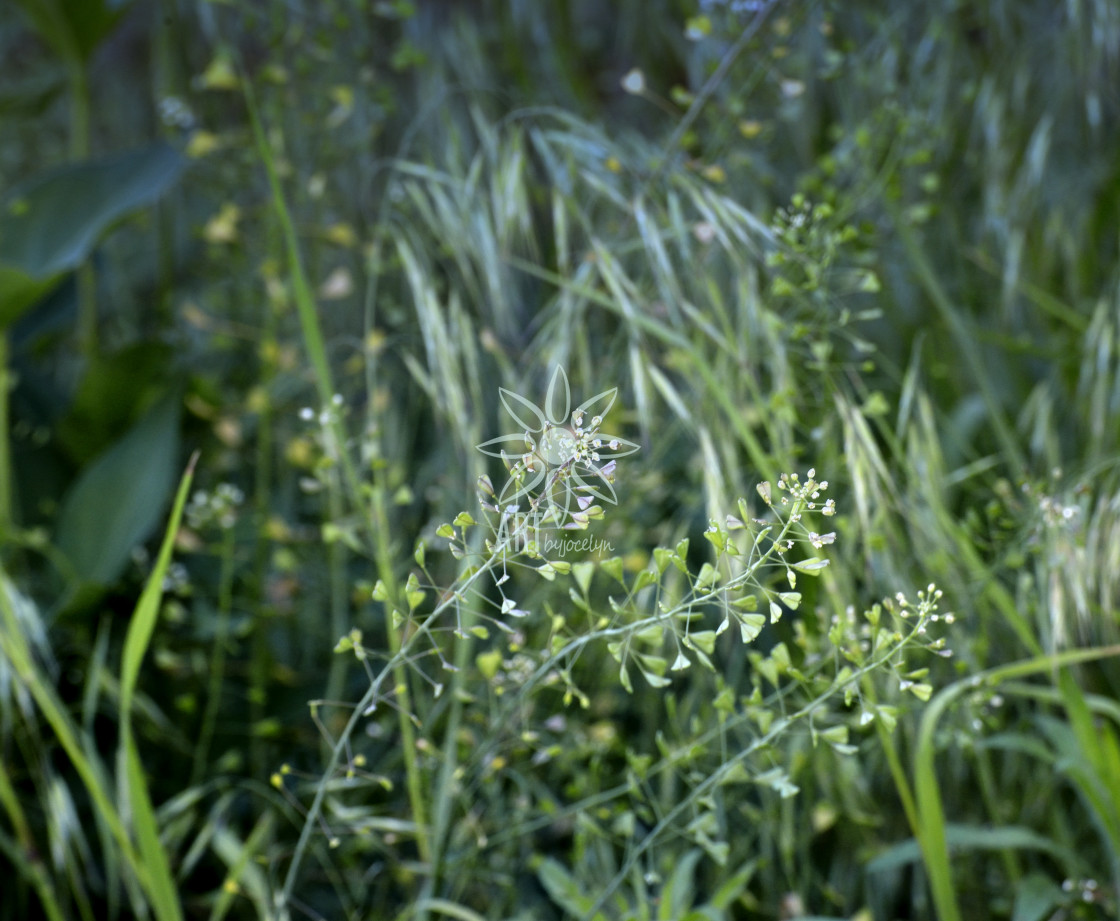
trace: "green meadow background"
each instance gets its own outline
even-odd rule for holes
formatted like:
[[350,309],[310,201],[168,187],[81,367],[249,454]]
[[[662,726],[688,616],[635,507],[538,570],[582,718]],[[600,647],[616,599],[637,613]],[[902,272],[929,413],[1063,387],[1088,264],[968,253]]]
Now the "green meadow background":
[[[1114,0],[933,0],[927,3],[816,0],[7,0],[0,26],[0,919],[752,919],[1103,921],[1120,913],[1120,10]],[[508,472],[475,446],[519,429],[498,388],[543,407],[558,366],[571,382],[571,407],[617,387],[602,428],[641,447],[616,463],[614,504],[601,502],[562,559],[500,553],[493,500]],[[825,481],[836,515],[808,517],[788,548],[762,551],[783,526],[779,476]]]

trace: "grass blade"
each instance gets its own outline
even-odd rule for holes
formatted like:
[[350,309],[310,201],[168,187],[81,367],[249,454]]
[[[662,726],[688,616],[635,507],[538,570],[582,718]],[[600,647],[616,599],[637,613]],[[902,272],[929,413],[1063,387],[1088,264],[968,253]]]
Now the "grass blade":
[[162,921],[180,921],[182,913],[167,853],[162,843],[142,764],[132,731],[131,712],[140,670],[158,618],[164,579],[170,564],[174,542],[193,477],[197,454],[191,460],[180,484],[156,562],[131,618],[122,655],[120,687],[120,712],[121,742],[118,750],[119,780],[125,800],[131,808],[140,859],[145,867],[146,886],[156,917]]

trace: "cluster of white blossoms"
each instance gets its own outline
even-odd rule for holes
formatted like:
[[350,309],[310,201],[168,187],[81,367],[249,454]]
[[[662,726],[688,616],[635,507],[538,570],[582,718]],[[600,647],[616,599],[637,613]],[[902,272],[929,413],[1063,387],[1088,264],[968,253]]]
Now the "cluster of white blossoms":
[[230,483],[221,483],[211,492],[199,490],[194,493],[185,511],[186,520],[193,530],[198,531],[210,525],[215,525],[224,530],[232,528],[236,521],[238,509],[244,502],[244,495],[241,489]]

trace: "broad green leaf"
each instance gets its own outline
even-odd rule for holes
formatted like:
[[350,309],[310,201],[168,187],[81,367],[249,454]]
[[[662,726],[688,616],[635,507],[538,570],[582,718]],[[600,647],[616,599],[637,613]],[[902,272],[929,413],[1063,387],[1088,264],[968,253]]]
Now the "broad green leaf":
[[[1023,826],[1007,825],[994,828],[960,824],[948,824],[944,831],[946,841],[959,851],[998,851],[1002,850],[1037,851],[1046,854],[1059,863],[1076,864],[1078,857],[1068,849],[1051,839]],[[918,840],[909,839],[891,847],[868,862],[867,871],[871,874],[890,872],[908,864],[915,863],[923,858]]]
[[0,330],[4,329],[16,320],[26,311],[43,299],[61,279],[62,272],[40,279],[34,278],[20,268],[0,263]]
[[159,521],[172,486],[179,445],[179,403],[176,395],[164,399],[145,415],[129,432],[100,455],[81,475],[64,498],[58,519],[57,544],[70,562],[79,582],[103,586],[112,582],[118,577],[135,547],[147,537]]
[[186,159],[166,143],[157,143],[141,149],[57,167],[16,186],[5,197],[0,208],[0,260],[41,279],[78,267],[84,260],[100,235],[115,221],[134,210],[152,204],[174,184],[184,170]]
[[128,431],[158,400],[167,394],[169,386],[169,370],[175,359],[174,349],[168,344],[142,341],[109,353],[97,355],[87,363],[66,413],[57,423],[54,438],[78,468],[83,465]]
[[44,41],[65,61],[72,66],[85,66],[98,46],[113,30],[131,4],[131,0],[15,0],[18,5]]
[[1054,911],[1062,905],[1066,898],[1066,894],[1059,885],[1043,874],[1038,872],[1029,874],[1017,883],[1012,917],[1012,921],[1040,921],[1053,916]]
[[0,325],[10,324],[53,284],[61,274],[81,266],[102,234],[118,219],[157,200],[178,180],[186,164],[185,158],[167,144],[157,143],[138,150],[65,165],[40,174],[13,188],[0,203],[0,280],[15,282],[12,292],[5,283],[0,296]]

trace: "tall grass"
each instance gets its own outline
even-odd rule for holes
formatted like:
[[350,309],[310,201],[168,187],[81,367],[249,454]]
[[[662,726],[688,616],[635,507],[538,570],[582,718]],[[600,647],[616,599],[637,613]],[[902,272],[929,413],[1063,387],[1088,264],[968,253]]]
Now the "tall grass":
[[[482,2],[474,19],[436,8],[183,7],[194,71],[206,74],[190,101],[220,152],[199,157],[184,221],[202,239],[176,302],[205,488],[227,480],[249,487],[253,508],[212,547],[190,527],[180,541],[195,591],[170,598],[160,625],[150,593],[128,630],[94,630],[81,693],[55,688],[73,625],[49,620],[14,580],[6,594],[4,659],[4,697],[3,747],[22,756],[0,770],[0,846],[21,880],[9,917],[35,902],[53,917],[118,915],[147,904],[158,916],[681,917],[931,917],[1089,918],[1115,910],[1120,885],[1115,711],[1120,347],[1112,250],[1120,24],[1111,3],[932,5],[905,13],[875,4],[704,5],[705,22],[655,3],[595,41],[598,7]],[[479,477],[505,478],[474,446],[509,429],[499,386],[540,402],[558,365],[583,397],[619,387],[606,428],[642,446],[618,464],[618,501],[587,529],[613,549],[558,561],[504,557],[477,501]],[[838,502],[827,569],[805,576],[750,645],[723,633],[715,590],[751,572],[752,558],[724,551],[769,512],[755,486],[813,466]],[[956,622],[932,621],[951,656],[919,656],[919,637],[886,625],[931,581]],[[187,773],[142,777],[161,739],[172,739],[170,710],[202,732]],[[124,759],[114,771],[89,728],[107,711]],[[792,589],[782,565],[758,573],[761,599]],[[109,779],[120,773],[135,806],[125,811]],[[632,67],[644,71],[641,95],[620,88]]]

